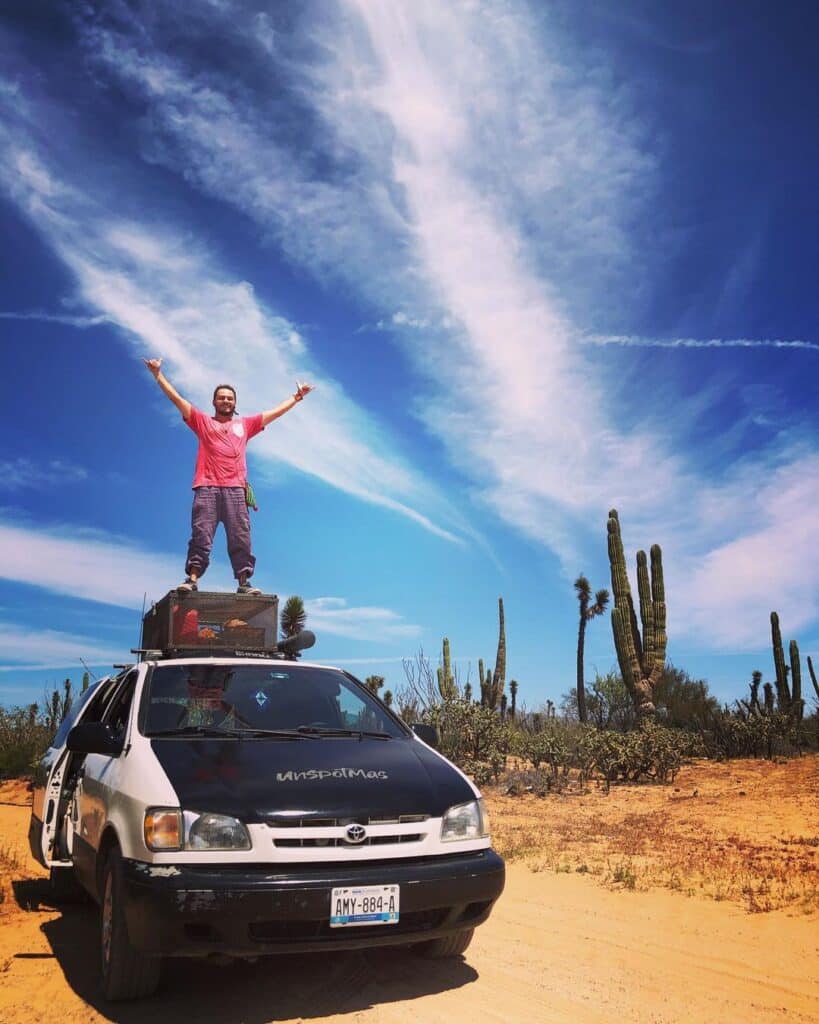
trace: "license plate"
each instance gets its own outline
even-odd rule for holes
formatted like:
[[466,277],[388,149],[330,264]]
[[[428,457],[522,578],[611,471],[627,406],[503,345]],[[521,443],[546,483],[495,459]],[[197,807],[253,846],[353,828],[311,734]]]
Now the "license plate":
[[388,924],[396,923],[399,919],[399,884],[336,888],[331,889],[330,927],[343,927]]

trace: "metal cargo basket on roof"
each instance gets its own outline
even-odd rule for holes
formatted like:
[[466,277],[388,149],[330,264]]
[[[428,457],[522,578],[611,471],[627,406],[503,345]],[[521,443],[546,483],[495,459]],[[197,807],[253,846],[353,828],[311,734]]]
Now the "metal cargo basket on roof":
[[225,651],[271,653],[276,649],[278,621],[278,596],[266,594],[256,596],[210,592],[183,592],[171,591],[151,608],[143,618],[141,647],[146,650],[160,650],[166,653],[177,651]]

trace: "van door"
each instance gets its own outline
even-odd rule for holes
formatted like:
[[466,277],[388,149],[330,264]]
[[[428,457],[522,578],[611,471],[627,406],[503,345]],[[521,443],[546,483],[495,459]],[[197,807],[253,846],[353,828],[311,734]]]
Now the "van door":
[[71,818],[69,814],[75,789],[82,772],[85,755],[68,751],[65,745],[70,729],[81,721],[99,721],[122,677],[106,677],[93,686],[77,703],[76,710],[64,720],[42,762],[38,773],[43,785],[35,777],[30,834],[32,851],[44,867],[71,866]]
[[82,770],[78,777],[72,802],[72,815],[69,827],[73,841],[72,860],[76,875],[92,892],[96,885],[96,859],[103,830],[109,818],[112,795],[118,791],[119,768],[120,758],[126,755],[128,748],[131,711],[138,674],[135,668],[118,679],[119,683],[105,707],[100,718],[122,742],[122,753],[116,756],[93,753],[86,754]]

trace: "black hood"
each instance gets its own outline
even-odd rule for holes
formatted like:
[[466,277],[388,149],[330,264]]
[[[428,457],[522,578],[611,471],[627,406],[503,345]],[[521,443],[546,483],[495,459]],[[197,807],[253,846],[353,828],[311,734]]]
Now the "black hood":
[[248,823],[264,821],[283,813],[298,812],[319,818],[414,814],[440,816],[448,807],[474,799],[473,789],[456,770],[416,739],[379,740],[351,738],[312,738],[295,741],[269,739],[155,738],[150,742],[184,809],[232,815]]

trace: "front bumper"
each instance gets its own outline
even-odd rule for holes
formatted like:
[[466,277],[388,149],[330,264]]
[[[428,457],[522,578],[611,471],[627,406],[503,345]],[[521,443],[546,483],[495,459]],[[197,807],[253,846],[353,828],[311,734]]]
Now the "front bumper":
[[[205,956],[212,954],[247,957],[277,953],[359,948],[410,943],[439,937],[471,928],[486,920],[505,883],[505,864],[495,852],[489,849],[460,855],[349,865],[334,864],[299,866],[285,872],[268,865],[237,865],[157,866],[125,859],[123,897],[130,944],[148,954],[178,956]],[[400,919],[396,924],[337,928],[329,927],[330,896],[332,887],[391,884],[400,884]]]

